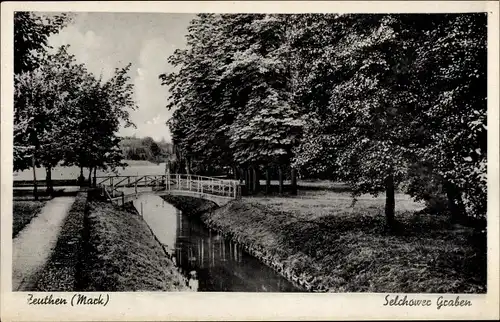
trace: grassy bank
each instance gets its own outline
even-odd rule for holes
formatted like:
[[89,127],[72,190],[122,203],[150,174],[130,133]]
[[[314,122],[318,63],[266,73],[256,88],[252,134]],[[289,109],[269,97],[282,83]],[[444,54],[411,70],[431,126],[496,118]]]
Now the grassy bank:
[[83,277],[82,291],[167,291],[186,290],[185,281],[173,264],[166,256],[160,244],[155,240],[154,236],[145,221],[134,211],[116,208],[107,202],[91,201],[88,205],[88,214],[85,221],[85,228],[88,235],[84,248]]
[[[399,222],[397,233],[388,233],[384,227],[383,199],[362,196],[354,206],[348,194],[328,192],[313,193],[307,198],[248,198],[233,202],[224,207],[202,214],[201,218],[207,225],[220,230],[230,237],[248,246],[249,252],[273,266],[284,275],[313,290],[340,292],[372,292],[481,293],[486,291],[486,236],[467,228],[451,226],[447,218],[416,213],[420,206],[403,195],[397,195],[397,218]],[[181,202],[165,198],[183,211],[196,204],[189,198]]]
[[84,213],[88,195],[84,192],[79,192],[67,216],[64,221],[54,250],[49,260],[45,266],[36,284],[35,289],[42,292],[59,291],[72,291],[79,290],[79,275],[80,265],[82,258],[83,228]]
[[45,201],[23,200],[13,200],[13,225],[12,238],[15,238],[24,227],[37,215],[38,215],[45,204]]

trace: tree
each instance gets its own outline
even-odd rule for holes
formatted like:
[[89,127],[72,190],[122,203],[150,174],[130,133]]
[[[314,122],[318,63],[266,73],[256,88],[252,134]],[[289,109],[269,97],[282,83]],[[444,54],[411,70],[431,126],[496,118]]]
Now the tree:
[[47,171],[47,191],[52,192],[51,170],[63,157],[65,147],[64,143],[67,138],[67,121],[65,117],[74,106],[75,93],[79,78],[85,71],[83,65],[76,64],[73,57],[68,54],[65,47],[61,47],[55,54],[48,55],[44,64],[31,71],[20,74],[15,76],[15,111],[14,116],[15,122],[23,131],[15,132],[14,144],[16,150],[23,153],[15,153],[14,164],[14,170],[21,170],[31,167],[44,166]]
[[[484,173],[481,163],[485,142],[485,94],[480,90],[485,70],[483,62],[485,55],[485,24],[475,15],[371,15],[365,16],[343,15],[310,18],[297,46],[306,40],[318,53],[314,59],[308,59],[308,54],[304,54],[303,67],[311,69],[312,75],[304,78],[299,96],[312,110],[306,132],[306,136],[298,150],[297,164],[332,172],[334,176],[350,181],[357,191],[377,193],[385,188],[387,195],[386,215],[389,223],[394,219],[394,186],[408,174],[408,169],[417,163],[433,164],[432,173],[444,180],[452,204],[460,205],[458,187],[465,187],[466,176],[455,169],[471,169],[474,179],[472,186],[483,192],[479,177]],[[329,40],[318,37],[303,38],[326,25],[335,29],[326,33],[331,36]],[[468,114],[458,107],[458,96],[470,107]],[[324,90],[325,83],[332,90]]]
[[66,14],[55,15],[51,16],[43,16],[33,12],[25,12],[19,11],[14,13],[14,73],[17,74],[28,71],[32,71],[44,63],[44,55],[48,47],[47,41],[50,35],[57,33],[61,29],[69,22],[71,17]]
[[290,78],[281,47],[286,37],[281,17],[271,15],[243,15],[199,15],[191,24],[188,37],[188,49],[176,52],[169,60],[174,66],[180,67],[178,72],[160,76],[172,93],[169,108],[177,107],[173,117],[169,124],[173,135],[173,140],[189,159],[194,157],[207,163],[216,162],[223,165],[250,168],[252,173],[246,176],[254,182],[253,189],[258,189],[258,166],[263,165],[287,163],[290,158],[291,146],[295,143],[300,122],[294,119],[296,115],[291,99],[290,90],[287,82]]
[[78,106],[69,117],[72,121],[70,140],[66,144],[65,165],[74,165],[80,166],[80,181],[83,182],[83,167],[89,168],[89,173],[96,173],[97,167],[105,170],[109,168],[114,169],[119,166],[125,166],[122,162],[123,156],[120,146],[120,138],[116,136],[120,123],[124,123],[126,127],[135,125],[130,121],[129,110],[134,110],[136,106],[133,98],[133,86],[128,75],[130,64],[123,68],[115,70],[115,74],[106,82],[96,78],[91,74],[87,74],[85,78],[81,83],[81,92],[79,96]]

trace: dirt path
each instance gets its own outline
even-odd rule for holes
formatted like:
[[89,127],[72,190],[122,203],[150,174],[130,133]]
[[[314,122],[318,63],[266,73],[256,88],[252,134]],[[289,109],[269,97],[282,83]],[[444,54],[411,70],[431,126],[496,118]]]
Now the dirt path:
[[56,197],[46,203],[40,214],[33,219],[17,236],[13,241],[13,268],[12,285],[13,291],[27,291],[31,289],[36,281],[36,275],[46,262],[51,254],[54,247],[63,222],[71,206],[75,200],[75,197]]

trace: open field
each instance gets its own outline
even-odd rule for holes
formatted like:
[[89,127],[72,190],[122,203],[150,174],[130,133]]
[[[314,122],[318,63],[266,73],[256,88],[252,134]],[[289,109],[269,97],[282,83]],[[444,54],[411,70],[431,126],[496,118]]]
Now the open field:
[[[165,174],[165,164],[161,163],[157,165],[148,161],[144,161],[124,160],[128,165],[125,169],[121,168],[117,168],[116,170],[116,174],[122,175],[130,175],[161,174]],[[80,174],[80,168],[74,166],[69,167],[57,167],[52,170],[52,180],[76,180]],[[13,181],[33,180],[33,173],[32,169],[21,171],[13,173]],[[35,168],[37,180],[45,180],[46,176],[46,172],[45,168]],[[102,171],[98,170],[96,173],[97,176],[109,175],[110,174],[115,174],[114,172],[108,171]],[[84,168],[83,172],[86,179],[88,176],[88,169]]]
[[[254,202],[287,212],[294,213],[306,213],[314,218],[320,217],[341,211],[351,214],[362,213],[368,211],[384,210],[385,200],[385,196],[382,194],[375,197],[369,194],[364,194],[358,197],[353,205],[353,199],[349,191],[341,192],[337,192],[329,190],[315,190],[303,189],[299,191],[297,196],[275,197],[266,197],[264,196],[252,197],[251,196],[243,198],[249,202]],[[417,211],[422,210],[426,205],[422,202],[415,202],[409,195],[398,193],[395,195],[396,207],[396,211]]]
[[39,213],[45,204],[45,201],[23,200],[14,200],[13,205],[13,211],[12,215],[13,221],[13,225],[12,238],[15,238],[22,229]]

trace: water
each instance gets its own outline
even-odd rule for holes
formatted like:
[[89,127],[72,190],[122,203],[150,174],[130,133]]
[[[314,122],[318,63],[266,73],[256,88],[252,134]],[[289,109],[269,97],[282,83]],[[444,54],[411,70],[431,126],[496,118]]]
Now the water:
[[198,219],[189,218],[180,211],[156,195],[143,195],[133,202],[140,213],[141,203],[144,218],[162,244],[164,244],[182,273],[189,279],[189,286],[198,291],[225,291],[248,292],[300,292],[294,285],[242,249],[240,245],[225,239],[218,233],[205,227]]

